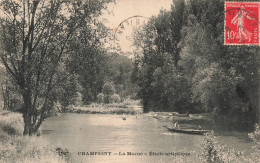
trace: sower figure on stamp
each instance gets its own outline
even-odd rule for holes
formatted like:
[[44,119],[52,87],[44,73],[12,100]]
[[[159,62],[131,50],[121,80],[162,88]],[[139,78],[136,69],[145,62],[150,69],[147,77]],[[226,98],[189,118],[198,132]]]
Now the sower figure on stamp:
[[241,5],[240,10],[234,18],[232,19],[231,23],[235,25],[237,24],[238,34],[237,39],[239,39],[239,42],[243,42],[244,40],[248,39],[249,42],[251,39],[252,33],[251,33],[245,29],[244,20],[246,18],[251,19],[249,20],[254,20],[254,18],[252,18],[249,16],[248,15],[245,11],[245,7]]

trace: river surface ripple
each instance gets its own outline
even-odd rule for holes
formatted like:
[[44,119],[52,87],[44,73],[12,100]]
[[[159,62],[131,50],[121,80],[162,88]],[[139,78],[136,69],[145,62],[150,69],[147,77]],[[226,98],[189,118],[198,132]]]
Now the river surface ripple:
[[[98,162],[143,162],[172,162],[173,156],[149,156],[149,152],[162,153],[177,153],[177,152],[189,154],[187,157],[195,162],[198,162],[196,155],[193,151],[198,151],[204,137],[199,135],[191,135],[187,134],[171,133],[163,126],[172,123],[172,119],[168,117],[161,119],[156,119],[148,115],[126,115],[126,120],[122,120],[122,115],[87,114],[80,114],[66,113],[58,117],[52,117],[47,119],[43,124],[40,129],[41,134],[43,138],[48,140],[53,145],[68,149],[72,155],[75,162],[89,162],[93,163]],[[252,150],[252,142],[248,141],[246,133],[224,133],[225,136],[221,136],[221,140],[228,146],[236,150],[245,151],[248,155]],[[87,152],[112,152],[110,156],[106,155],[97,155],[93,156],[87,155]],[[127,155],[127,152],[142,153],[142,156],[132,156]],[[84,151],[86,155],[82,155]]]

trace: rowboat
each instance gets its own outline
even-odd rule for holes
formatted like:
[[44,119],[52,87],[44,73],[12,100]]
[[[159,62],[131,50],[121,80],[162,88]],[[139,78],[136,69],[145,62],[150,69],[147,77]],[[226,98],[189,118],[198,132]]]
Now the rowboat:
[[175,116],[182,117],[189,117],[189,114],[178,114]]
[[177,112],[172,112],[172,114],[171,112],[172,116],[183,117],[189,117],[189,114],[181,114]]
[[179,129],[166,126],[163,127],[166,127],[169,131],[173,132],[180,133],[192,134],[203,135],[208,132],[210,132],[210,130],[202,130],[188,129]]

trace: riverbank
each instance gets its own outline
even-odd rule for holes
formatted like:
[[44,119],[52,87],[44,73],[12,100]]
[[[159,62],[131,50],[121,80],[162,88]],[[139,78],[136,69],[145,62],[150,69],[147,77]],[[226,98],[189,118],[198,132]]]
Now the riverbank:
[[[43,124],[44,131],[48,131],[53,134],[47,139],[42,136],[22,136],[23,126],[23,120],[21,114],[9,112],[1,112],[0,123],[0,162],[32,162],[78,162],[76,161],[70,161],[79,158],[77,154],[78,151],[83,151],[87,148],[99,150],[106,146],[110,148],[112,144],[116,147],[120,147],[119,151],[128,151],[128,146],[121,147],[116,145],[126,143],[127,140],[130,145],[133,141],[137,141],[142,145],[148,145],[147,147],[143,147],[141,148],[149,150],[153,147],[162,146],[162,150],[167,144],[169,148],[165,149],[165,152],[170,151],[172,145],[177,147],[177,152],[182,151],[183,145],[179,146],[178,145],[182,140],[184,144],[188,140],[192,141],[185,145],[188,147],[184,151],[188,152],[189,148],[196,151],[195,157],[202,162],[208,162],[208,160],[214,160],[211,162],[257,162],[259,159],[259,141],[260,130],[257,126],[255,132],[249,136],[254,141],[255,147],[255,152],[252,152],[253,156],[244,155],[238,151],[228,148],[212,133],[210,133],[204,137],[195,137],[188,135],[177,135],[165,132],[160,121],[146,115],[135,116],[129,115],[126,121],[122,121],[120,117],[116,115],[95,115],[73,114],[65,114],[60,117],[52,117],[46,120],[51,122]],[[178,162],[190,162],[192,158],[190,157],[172,157],[172,160]],[[142,142],[147,139],[147,135],[149,132],[149,138],[153,141],[152,146]],[[201,148],[195,146],[193,143],[197,142],[197,138],[201,144]],[[120,156],[115,156],[115,159],[123,159],[126,157]],[[64,144],[54,143],[56,142],[69,142]],[[116,134],[116,139],[117,143],[114,143],[115,134]],[[162,139],[157,139],[159,134]],[[163,157],[159,157],[156,159],[163,159]],[[138,150],[138,144],[135,145]],[[74,139],[75,135],[78,139]],[[70,156],[70,153],[75,155]],[[99,142],[103,139],[102,143]],[[85,145],[81,144],[88,143]]]
[[72,162],[72,158],[68,150],[53,146],[48,142],[40,137],[36,136],[22,136],[24,126],[23,121],[22,115],[18,113],[15,113],[7,111],[1,111],[0,114],[0,162],[11,162],[32,163],[37,162],[44,163],[48,162],[52,163],[56,162],[63,163],[68,162]]
[[141,114],[143,113],[143,109],[142,106],[133,104],[122,103],[116,104],[118,103],[110,104],[98,104],[94,103],[90,105],[81,106],[77,106],[77,107],[71,105],[62,110],[64,111],[63,112],[67,113],[71,113],[90,114],[131,114],[129,115]]

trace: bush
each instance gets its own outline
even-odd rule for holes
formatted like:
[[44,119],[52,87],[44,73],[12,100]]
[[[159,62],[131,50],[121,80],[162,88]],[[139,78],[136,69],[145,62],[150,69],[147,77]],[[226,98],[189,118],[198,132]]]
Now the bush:
[[54,102],[53,107],[54,108],[50,110],[48,114],[50,116],[55,116],[59,115],[62,111],[63,110],[63,106],[58,102]]
[[115,94],[114,94],[110,97],[109,102],[110,103],[120,103],[121,101],[121,99],[119,95]]
[[215,135],[214,137],[214,133],[212,130],[211,132],[206,134],[204,139],[203,141],[201,155],[199,155],[201,162],[214,163],[233,162],[239,163],[240,162],[245,162],[245,158],[241,154],[241,152],[236,152],[234,149],[230,149],[225,146],[222,142],[221,143]]
[[75,106],[79,106],[82,105],[82,94],[79,92],[78,91],[73,99],[73,103]]
[[99,93],[97,96],[97,99],[98,103],[103,103],[104,101],[104,94],[103,93]]
[[115,92],[115,88],[113,83],[107,82],[106,82],[102,88],[102,91],[104,95],[104,103],[109,103],[110,98]]
[[127,99],[124,100],[123,104],[126,105],[137,105],[141,106],[141,102],[139,100],[135,100],[127,98]]
[[24,127],[24,123],[23,120],[22,115],[18,113],[8,112],[4,112],[1,114],[0,121],[0,127],[2,130],[10,135],[22,135]]
[[250,137],[253,141],[255,145],[253,147],[255,151],[254,152],[253,154],[252,152],[252,156],[250,160],[248,161],[251,162],[260,162],[260,128],[259,124],[256,124],[255,126],[255,130],[254,132],[249,134],[249,139]]
[[24,123],[23,122],[22,115],[18,113],[6,112],[2,112],[0,119],[0,162],[18,162],[22,163],[47,162],[72,162],[71,156],[68,150],[59,148],[59,150],[53,150],[54,148],[49,143],[45,141],[41,138],[36,136],[21,136],[23,132]]
[[113,95],[115,92],[115,88],[113,83],[107,82],[106,82],[102,88],[102,93],[103,91],[104,95]]
[[69,105],[65,108],[64,108],[63,112],[73,112],[74,111],[76,107],[73,105]]
[[51,145],[42,139],[38,137],[34,136],[17,136],[11,138],[7,141],[5,142],[1,142],[0,146],[1,150],[0,155],[0,162],[22,162],[26,163],[31,162],[31,163],[36,162],[65,162],[65,160],[55,152],[52,149]]

